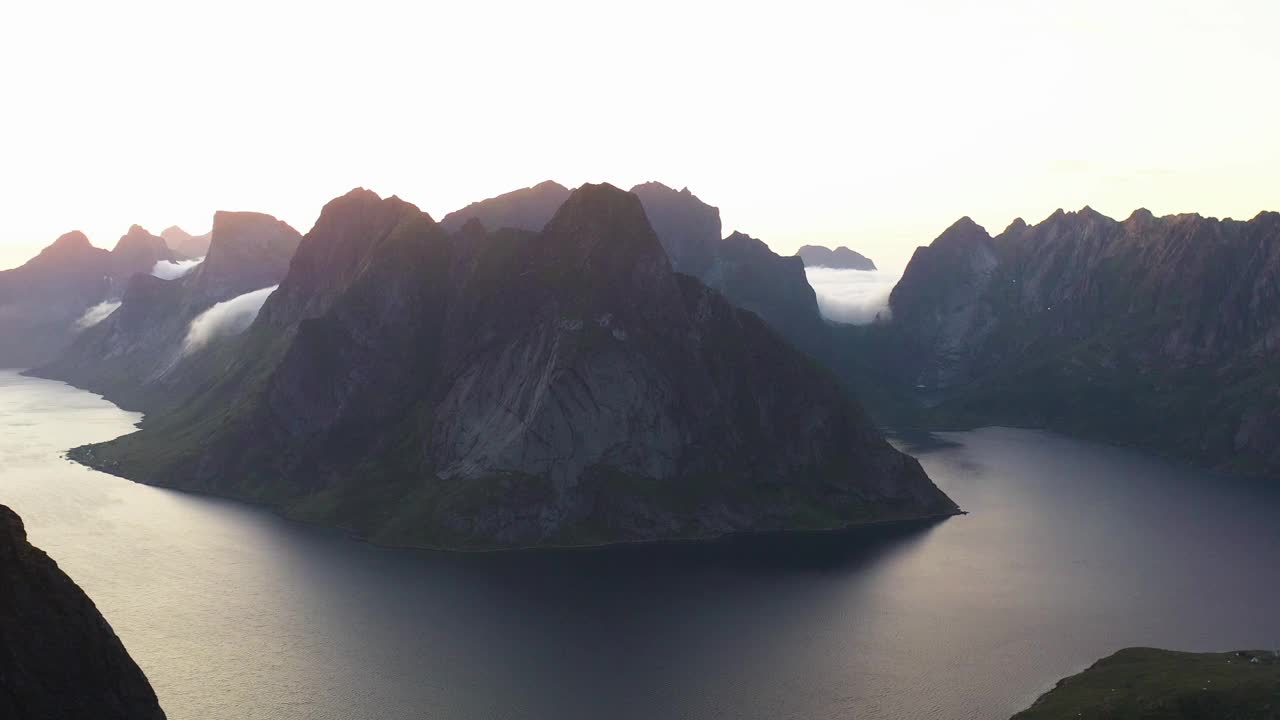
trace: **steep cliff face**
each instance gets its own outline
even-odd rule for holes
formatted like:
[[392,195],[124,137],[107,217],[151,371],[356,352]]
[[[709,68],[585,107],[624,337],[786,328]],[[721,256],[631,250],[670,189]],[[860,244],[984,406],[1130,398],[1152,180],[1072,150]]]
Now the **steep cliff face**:
[[957,511],[912,459],[889,447],[826,372],[782,341],[752,314],[736,309],[697,280],[675,273],[636,196],[611,187],[587,185],[573,192],[539,234],[510,228],[489,234],[475,224],[451,236],[412,205],[359,190],[330,203],[300,247],[289,273],[232,354],[236,359],[217,383],[178,410],[149,419],[141,433],[75,453],[81,460],[141,481],[271,503],[294,517],[333,524],[381,541],[438,547],[475,548],[707,537],[733,531],[829,528],[879,520],[943,516]]
[[21,720],[51,719],[68,720],[160,720],[165,716],[148,681],[90,599],[45,553],[29,544],[21,519],[10,509],[0,505],[0,717]]
[[149,273],[158,261],[174,258],[162,241],[136,226],[110,252],[92,246],[82,232],[72,232],[64,235],[23,266],[0,272],[0,338],[22,338],[21,342],[0,342],[0,367],[32,367],[52,360],[74,340],[88,311],[96,305],[119,300],[130,278],[137,273]]
[[822,267],[838,269],[848,269],[864,271],[873,271],[877,269],[875,263],[869,258],[845,246],[838,247],[833,250],[824,246],[812,245],[804,245],[795,254],[801,258],[806,267]]
[[191,348],[187,342],[197,318],[217,304],[280,283],[302,236],[286,224],[264,214],[244,212],[217,212],[206,259],[190,273],[170,281],[144,274],[133,275],[117,309],[101,322],[80,332],[74,342],[51,362],[30,371],[32,375],[60,380],[105,396],[126,408],[148,410],[178,399],[184,385],[204,380],[203,372],[193,373],[187,365],[200,359],[189,357]]
[[933,415],[949,423],[1000,422],[1046,426],[1169,452],[1217,467],[1280,476],[1280,370],[1272,359],[1280,336],[1280,213],[1263,213],[1248,222],[1180,215],[1157,218],[1142,209],[1120,223],[1087,208],[1075,213],[1058,212],[1033,227],[1017,221],[994,239],[966,219],[956,224],[929,247],[919,249],[890,300],[894,322],[880,330],[885,361],[905,383],[923,385],[942,402]]

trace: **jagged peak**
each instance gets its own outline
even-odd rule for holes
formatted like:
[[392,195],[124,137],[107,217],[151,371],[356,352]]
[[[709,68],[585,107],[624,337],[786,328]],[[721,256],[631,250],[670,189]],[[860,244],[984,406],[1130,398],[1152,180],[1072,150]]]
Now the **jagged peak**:
[[962,217],[946,229],[939,238],[956,235],[977,233],[989,237],[987,231],[970,217],[966,215]]
[[607,244],[605,252],[638,259],[659,257],[667,264],[666,255],[650,223],[638,196],[607,183],[585,184],[574,190],[545,227],[543,236],[570,240],[580,251],[592,255],[599,246]]
[[1028,225],[1024,219],[1020,217],[1016,217],[1005,229],[1002,234],[1018,233],[1026,229]]

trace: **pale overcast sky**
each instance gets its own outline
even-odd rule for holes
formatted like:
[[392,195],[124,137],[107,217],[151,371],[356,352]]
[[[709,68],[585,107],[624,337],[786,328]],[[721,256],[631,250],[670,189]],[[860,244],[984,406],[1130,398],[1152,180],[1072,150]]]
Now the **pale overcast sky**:
[[1190,211],[1243,218],[1280,206],[1280,4],[1271,0],[1042,2],[917,0],[891,3],[585,2],[142,2],[31,2],[6,5],[0,27],[0,197],[0,267],[10,266],[71,228],[108,248],[134,222],[157,232],[172,223],[204,233],[215,209],[267,211],[307,231],[323,203],[357,185],[404,197],[437,217],[468,202],[550,178],[570,185],[605,180],[624,187],[651,179],[690,189],[721,209],[727,231],[740,228],[787,254],[806,242],[849,245],[894,268],[963,214],[997,232],[1018,215],[1034,223],[1059,207],[1091,206],[1119,218],[1142,205],[1159,214]]

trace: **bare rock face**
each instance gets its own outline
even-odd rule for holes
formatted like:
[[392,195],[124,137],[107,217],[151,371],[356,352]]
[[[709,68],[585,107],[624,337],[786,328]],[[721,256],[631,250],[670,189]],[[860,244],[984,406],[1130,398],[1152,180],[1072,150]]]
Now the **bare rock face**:
[[892,323],[879,331],[889,351],[881,354],[887,373],[896,373],[904,384],[926,386],[941,401],[934,414],[947,424],[1006,423],[1049,427],[1116,442],[1135,444],[1225,469],[1272,476],[1280,475],[1280,394],[1275,387],[1274,354],[1280,339],[1280,214],[1267,211],[1246,222],[1187,215],[1156,217],[1143,209],[1118,222],[1087,207],[1077,212],[1058,211],[1036,226],[1017,221],[995,238],[965,218],[915,255],[891,297]]
[[864,271],[873,271],[877,269],[875,263],[869,258],[842,245],[833,250],[824,246],[814,245],[804,245],[796,253],[802,260],[806,267],[821,267],[837,269],[848,269]]
[[141,433],[75,452],[79,460],[146,482],[268,503],[295,517],[336,525],[383,542],[437,547],[486,548],[707,537],[737,531],[834,528],[866,522],[944,516],[958,512],[912,459],[891,448],[824,370],[702,282],[674,271],[638,197],[607,185],[586,185],[573,192],[540,232],[485,229],[475,222],[451,235],[411,204],[359,190],[331,202],[299,248],[288,274],[228,358],[234,358],[178,409],[149,416]]
[[10,509],[0,505],[0,717],[16,720],[161,720],[165,716],[148,681],[90,599],[45,553],[29,544],[21,519]]

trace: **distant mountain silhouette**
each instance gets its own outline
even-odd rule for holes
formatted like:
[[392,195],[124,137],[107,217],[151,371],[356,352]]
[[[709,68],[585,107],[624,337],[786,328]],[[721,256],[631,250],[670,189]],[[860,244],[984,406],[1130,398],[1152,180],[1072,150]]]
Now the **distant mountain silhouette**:
[[451,233],[456,232],[469,220],[477,220],[489,231],[511,228],[540,232],[544,226],[568,197],[570,190],[553,181],[545,181],[534,186],[473,203],[462,209],[448,214],[439,222],[444,230]]
[[161,232],[161,236],[175,252],[189,258],[198,258],[206,255],[210,245],[212,232],[197,236],[193,236],[178,226],[172,226]]
[[0,367],[30,367],[48,362],[72,342],[80,328],[78,321],[95,305],[120,298],[130,277],[137,273],[150,273],[157,262],[177,258],[161,238],[151,235],[139,226],[133,226],[111,252],[92,246],[82,232],[66,233],[21,267],[0,272],[0,337],[21,338],[21,342],[0,342]]
[[844,246],[839,247],[833,250],[824,246],[814,245],[804,245],[796,253],[803,261],[806,267],[822,267],[838,269],[849,269],[865,271],[873,271],[878,269],[873,261],[859,253]]
[[126,408],[145,408],[149,399],[159,402],[174,398],[188,379],[180,364],[184,361],[184,343],[194,319],[215,304],[281,282],[302,236],[295,229],[270,216],[251,212],[219,212],[215,215],[206,259],[191,272],[177,279],[165,280],[145,274],[134,275],[122,297],[120,307],[103,321],[81,332],[72,345],[50,363],[30,371],[32,375],[61,380],[106,396]]

